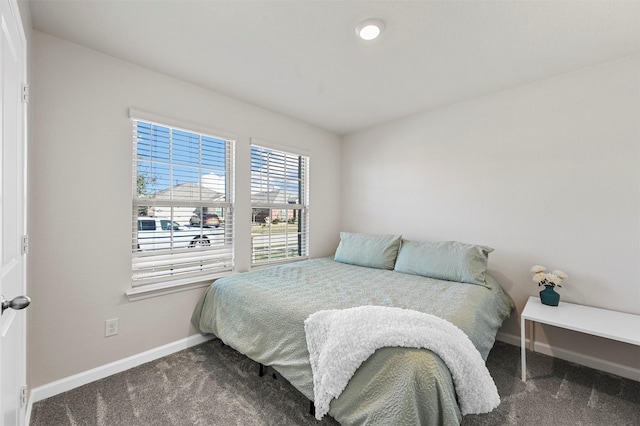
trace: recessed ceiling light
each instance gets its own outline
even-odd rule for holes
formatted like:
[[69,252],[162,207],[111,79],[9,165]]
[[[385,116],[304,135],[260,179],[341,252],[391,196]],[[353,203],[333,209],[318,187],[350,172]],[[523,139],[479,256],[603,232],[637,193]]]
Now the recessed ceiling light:
[[355,30],[357,35],[362,39],[367,41],[376,39],[380,35],[384,28],[384,24],[380,20],[376,19],[368,19],[361,22],[357,25]]

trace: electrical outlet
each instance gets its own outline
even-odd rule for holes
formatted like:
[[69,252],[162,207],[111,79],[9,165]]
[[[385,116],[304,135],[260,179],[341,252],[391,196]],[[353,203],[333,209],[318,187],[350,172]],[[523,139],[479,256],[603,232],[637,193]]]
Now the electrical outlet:
[[119,319],[117,318],[113,318],[115,319],[110,319],[105,321],[105,337],[116,335],[119,333],[119,322],[118,324]]

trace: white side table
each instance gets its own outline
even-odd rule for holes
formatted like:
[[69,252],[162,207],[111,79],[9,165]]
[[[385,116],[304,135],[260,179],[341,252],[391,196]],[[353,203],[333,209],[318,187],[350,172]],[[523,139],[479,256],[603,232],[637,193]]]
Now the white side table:
[[625,313],[570,303],[562,302],[556,307],[543,305],[538,296],[530,296],[521,315],[521,347],[522,381],[526,381],[526,367],[525,324],[526,320],[530,320],[530,338],[531,350],[534,351],[534,322],[546,324],[610,339],[624,342],[640,346],[640,315]]

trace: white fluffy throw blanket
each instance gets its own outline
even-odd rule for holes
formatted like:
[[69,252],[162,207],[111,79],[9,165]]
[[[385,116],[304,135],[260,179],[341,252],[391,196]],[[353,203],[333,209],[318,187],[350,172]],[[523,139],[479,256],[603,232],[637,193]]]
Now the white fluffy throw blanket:
[[384,347],[405,347],[429,349],[439,356],[450,370],[462,415],[490,412],[499,405],[500,399],[495,385],[480,354],[464,332],[448,321],[426,313],[398,308],[375,306],[362,306],[341,310],[326,310],[313,313],[304,323],[313,376],[316,417],[319,421],[329,410],[331,400],[339,396],[359,366],[378,349]]

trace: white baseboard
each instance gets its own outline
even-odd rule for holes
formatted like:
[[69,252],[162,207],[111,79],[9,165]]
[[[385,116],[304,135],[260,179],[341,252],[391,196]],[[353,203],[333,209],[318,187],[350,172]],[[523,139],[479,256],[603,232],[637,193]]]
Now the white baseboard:
[[32,404],[36,402],[92,382],[129,369],[205,342],[212,339],[213,336],[192,335],[186,338],[140,353],[105,365],[35,388],[30,392],[26,416],[26,424],[29,424]]
[[[640,369],[638,369],[576,352],[560,348],[552,347],[549,344],[535,341],[534,351],[557,358],[578,364],[637,381],[640,381]],[[518,347],[522,346],[520,336],[499,332],[495,338],[502,342]],[[530,341],[527,337],[525,345],[530,346]]]

